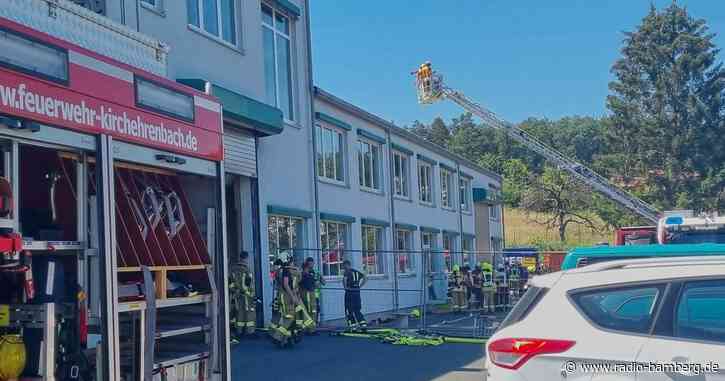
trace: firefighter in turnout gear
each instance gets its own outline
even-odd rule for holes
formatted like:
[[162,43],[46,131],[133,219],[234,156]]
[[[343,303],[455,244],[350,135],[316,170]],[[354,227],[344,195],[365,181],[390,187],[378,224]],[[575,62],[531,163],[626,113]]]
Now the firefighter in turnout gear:
[[[319,288],[321,283],[325,282],[314,269],[314,260],[312,257],[308,257],[305,261],[302,271],[300,285],[300,290],[302,301],[311,318],[315,323],[319,323]],[[316,334],[315,327],[312,326],[307,328],[306,332],[310,334]]]
[[349,260],[345,260],[343,263],[344,276],[343,283],[345,289],[344,302],[348,326],[348,330],[355,331],[362,330],[363,332],[367,331],[367,323],[361,311],[362,308],[360,290],[363,287],[367,280],[366,276],[362,273],[352,268]]
[[455,312],[460,312],[468,308],[467,303],[467,292],[464,275],[462,274],[458,265],[454,265],[453,270],[450,275],[449,288],[450,286],[452,301],[452,310]]
[[476,265],[474,269],[471,273],[472,294],[473,294],[477,303],[480,308],[483,304],[482,295],[482,271],[479,265]]
[[289,269],[292,277],[292,291],[297,295],[294,306],[295,321],[294,330],[295,337],[300,336],[305,331],[315,330],[315,322],[310,315],[302,298],[303,292],[301,288],[302,278],[302,270],[292,261],[290,261]]
[[270,325],[270,334],[274,342],[280,347],[284,347],[293,344],[294,340],[293,333],[293,325],[295,324],[294,305],[300,299],[293,290],[294,284],[288,261],[290,260],[288,252],[283,252],[278,254],[278,258],[281,263],[274,273],[275,280],[274,280],[276,292],[275,299],[277,306],[277,312]]
[[520,264],[512,263],[510,267],[509,274],[509,288],[514,295],[518,295],[521,287],[520,280],[520,269],[519,271]]
[[238,339],[246,335],[253,336],[256,334],[256,300],[253,274],[248,265],[248,252],[242,251],[239,258],[238,267],[231,273],[229,289],[232,299],[232,329]]
[[492,313],[495,313],[496,304],[495,300],[496,296],[496,288],[493,277],[493,269],[490,263],[483,263],[481,267],[482,267],[481,275],[482,277],[482,284],[481,288],[482,292],[482,302],[481,306],[482,310]]

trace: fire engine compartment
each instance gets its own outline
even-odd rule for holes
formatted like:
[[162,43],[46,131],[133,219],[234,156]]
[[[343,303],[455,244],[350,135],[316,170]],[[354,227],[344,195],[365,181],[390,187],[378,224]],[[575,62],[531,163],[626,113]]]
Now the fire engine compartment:
[[[123,380],[141,380],[148,374],[160,374],[173,371],[190,379],[208,379],[213,367],[210,362],[217,340],[217,318],[218,310],[211,251],[207,246],[207,239],[216,240],[214,233],[218,209],[216,188],[218,179],[140,164],[116,161],[113,166],[113,211],[115,226],[115,247],[119,365]],[[95,153],[9,140],[0,141],[0,174],[13,184],[16,209],[13,215],[0,220],[0,226],[6,234],[15,231],[22,235],[23,248],[18,258],[21,264],[28,264],[34,283],[35,296],[27,292],[25,273],[0,270],[0,306],[8,306],[8,325],[0,318],[0,334],[21,334],[28,358],[22,376],[40,380],[65,379],[64,369],[74,361],[87,363],[88,379],[94,379],[97,350],[103,343],[101,324],[102,296],[112,284],[103,284],[99,275],[103,270],[99,256],[99,193]],[[14,258],[3,257],[0,266]]]

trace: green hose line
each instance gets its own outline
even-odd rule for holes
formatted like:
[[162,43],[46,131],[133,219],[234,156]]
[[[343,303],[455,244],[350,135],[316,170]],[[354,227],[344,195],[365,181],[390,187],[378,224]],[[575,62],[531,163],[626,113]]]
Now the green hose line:
[[462,338],[459,337],[444,337],[445,342],[448,343],[470,344],[486,344],[487,340],[485,339]]
[[398,329],[375,329],[367,331],[367,333],[360,333],[344,332],[336,335],[348,337],[376,339],[381,342],[396,345],[419,346],[436,346],[446,343],[471,344],[482,345],[486,343],[486,339],[479,339],[455,337],[431,336],[419,336],[402,334]]

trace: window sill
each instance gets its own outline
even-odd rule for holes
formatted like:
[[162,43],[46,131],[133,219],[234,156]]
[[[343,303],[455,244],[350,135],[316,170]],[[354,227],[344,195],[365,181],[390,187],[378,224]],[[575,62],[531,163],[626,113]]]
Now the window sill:
[[238,46],[228,42],[224,40],[219,37],[209,33],[200,28],[190,24],[187,24],[188,29],[210,40],[235,52],[239,54],[244,55],[244,51]]
[[419,203],[422,207],[423,206],[431,208],[435,208],[435,204],[422,201],[419,201]]
[[414,272],[409,272],[405,273],[399,273],[398,276],[400,278],[412,278],[416,277],[417,274]]
[[375,189],[362,186],[360,186],[360,191],[361,191],[373,194],[380,196],[384,196],[384,194],[381,190],[377,190]]
[[283,121],[286,126],[291,127],[297,129],[301,129],[301,127],[299,123],[295,121],[291,120],[285,118]]
[[140,2],[141,6],[142,7],[151,12],[161,17],[166,17],[166,13],[165,11],[160,5],[154,6],[143,1]]
[[467,210],[461,210],[461,213],[467,215],[472,215],[472,212]]
[[371,275],[367,275],[367,279],[370,280],[384,280],[388,278],[388,275],[386,274],[369,274]]
[[412,202],[411,198],[409,197],[402,196],[396,195],[394,195],[394,199],[396,200],[408,202]]
[[348,189],[350,188],[347,183],[343,182],[341,182],[327,178],[326,177],[318,176],[318,181],[325,184],[342,188]]
[[455,213],[457,211],[454,208],[450,207],[445,207],[443,206],[440,208],[446,211]]

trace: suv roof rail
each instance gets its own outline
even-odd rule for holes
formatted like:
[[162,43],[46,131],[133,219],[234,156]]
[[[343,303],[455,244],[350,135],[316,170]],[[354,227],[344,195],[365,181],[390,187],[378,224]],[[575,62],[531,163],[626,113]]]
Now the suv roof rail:
[[725,264],[725,257],[719,256],[683,256],[681,257],[669,257],[615,260],[597,263],[586,266],[573,269],[565,272],[572,273],[595,272],[619,269],[630,267],[652,267],[674,265],[682,265],[687,264],[700,265]]

